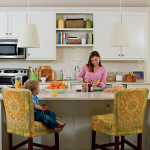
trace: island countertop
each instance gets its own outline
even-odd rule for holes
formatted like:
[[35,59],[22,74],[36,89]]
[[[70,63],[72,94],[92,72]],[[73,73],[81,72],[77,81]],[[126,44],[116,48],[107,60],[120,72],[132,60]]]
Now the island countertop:
[[[56,97],[52,97],[50,93],[49,93],[43,89],[44,90],[41,90],[39,95],[38,96],[39,100],[91,100],[89,101],[94,100],[114,100],[114,93],[112,92],[107,93],[102,91],[90,92],[76,92],[76,90],[67,90],[63,93],[58,93]],[[3,98],[1,93],[0,96],[0,100],[4,99]],[[150,94],[148,98],[149,100],[150,98]]]

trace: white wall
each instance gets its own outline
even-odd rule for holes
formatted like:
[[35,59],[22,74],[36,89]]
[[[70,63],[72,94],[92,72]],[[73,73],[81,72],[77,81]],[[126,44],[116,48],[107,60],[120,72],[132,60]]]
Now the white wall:
[[[34,67],[34,68],[40,65],[44,66],[45,65],[51,66],[51,68],[55,70],[55,79],[59,79],[58,73],[62,68],[64,75],[73,77],[73,71],[75,66],[80,66],[80,71],[84,64],[88,62],[89,55],[91,51],[91,48],[57,48],[57,56],[56,61],[35,61],[17,60],[10,60],[12,59],[6,60],[0,60],[0,68],[27,68],[30,66]],[[103,66],[107,69],[108,72],[122,72],[126,74],[129,72],[131,72],[133,70],[145,70],[143,71],[147,72],[146,66],[147,63],[143,61],[102,61]]]

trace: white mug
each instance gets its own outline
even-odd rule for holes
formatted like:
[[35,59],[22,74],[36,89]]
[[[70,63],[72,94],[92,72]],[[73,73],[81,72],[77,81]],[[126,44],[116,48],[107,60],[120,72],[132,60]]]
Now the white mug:
[[48,77],[41,77],[42,83],[46,83],[45,82],[47,78]]

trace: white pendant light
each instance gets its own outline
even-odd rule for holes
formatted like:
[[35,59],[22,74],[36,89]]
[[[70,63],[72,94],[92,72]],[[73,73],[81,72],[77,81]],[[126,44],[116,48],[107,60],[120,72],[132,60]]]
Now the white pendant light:
[[[28,48],[39,48],[40,46],[38,33],[36,24],[26,23],[28,24],[23,24],[21,27],[21,28],[18,40],[17,47]],[[28,17],[29,15],[29,0],[28,1]]]
[[121,18],[121,22],[117,22],[112,25],[112,30],[110,38],[110,46],[118,47],[122,46],[120,47],[124,46],[125,47],[130,46],[131,42],[130,36],[130,32],[128,24],[126,22],[122,22],[122,18],[121,7],[121,0],[120,1],[120,10]]
[[38,35],[37,28],[36,24],[33,24],[29,23],[27,24],[23,24],[20,31],[20,35],[19,35],[17,47],[28,48],[39,48],[40,46],[39,39]]
[[110,46],[114,46],[118,47],[122,46],[127,47],[125,46],[130,46],[131,42],[130,41],[130,36],[129,27],[127,23],[123,22],[117,22],[112,25],[112,30],[111,37]]

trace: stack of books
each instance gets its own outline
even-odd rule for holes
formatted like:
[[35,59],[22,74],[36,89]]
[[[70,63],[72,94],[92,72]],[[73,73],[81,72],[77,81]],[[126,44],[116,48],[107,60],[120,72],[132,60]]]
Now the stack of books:
[[77,37],[68,37],[67,40],[67,44],[81,44],[81,40]]
[[56,34],[56,44],[67,44],[67,34],[62,32],[63,31],[57,31]]

